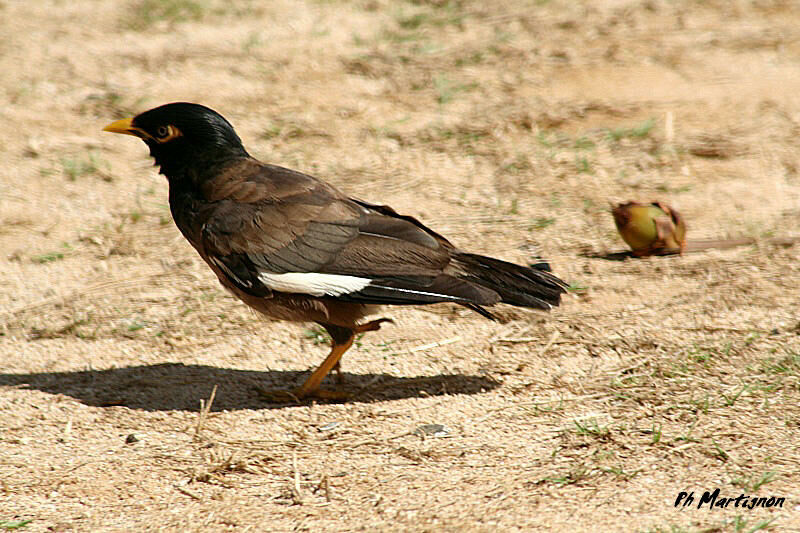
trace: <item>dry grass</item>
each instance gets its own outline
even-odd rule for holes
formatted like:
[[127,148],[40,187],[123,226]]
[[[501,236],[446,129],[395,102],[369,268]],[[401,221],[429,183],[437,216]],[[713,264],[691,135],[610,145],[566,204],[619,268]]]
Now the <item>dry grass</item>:
[[[800,72],[800,19],[791,1],[499,1],[222,2],[199,0],[65,3],[54,1],[0,3],[0,96],[3,131],[0,206],[0,529],[31,531],[261,530],[738,532],[799,530],[800,478],[800,264],[797,246],[780,246],[775,237],[796,236],[800,218]],[[450,306],[385,310],[397,325],[362,337],[343,363],[356,399],[346,404],[269,405],[257,390],[298,383],[323,357],[322,338],[306,326],[264,322],[223,292],[170,222],[164,180],[154,172],[142,144],[99,132],[111,120],[175,99],[203,102],[225,114],[257,157],[319,175],[356,196],[417,216],[465,248],[524,263],[542,255],[573,288],[563,306],[548,315],[505,307],[499,324]],[[689,239],[752,237],[756,245],[638,261],[606,261],[593,256],[622,248],[608,210],[609,202],[659,198],[677,207],[689,222]],[[784,509],[675,509],[677,493],[717,488],[724,495],[786,496]]]

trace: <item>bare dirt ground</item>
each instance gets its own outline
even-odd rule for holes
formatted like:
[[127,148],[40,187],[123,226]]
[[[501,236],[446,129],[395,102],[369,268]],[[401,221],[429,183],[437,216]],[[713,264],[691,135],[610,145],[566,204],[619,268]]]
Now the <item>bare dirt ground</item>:
[[[212,0],[120,1],[2,0],[0,9],[0,528],[33,531],[292,531],[800,531],[800,247],[770,245],[768,237],[797,235],[800,219],[800,10],[794,0],[406,1],[229,2]],[[271,405],[261,398],[258,387],[296,386],[328,351],[323,339],[309,326],[265,322],[224,291],[170,222],[164,178],[156,173],[141,141],[100,132],[111,121],[177,99],[201,102],[225,114],[257,158],[318,175],[356,196],[417,216],[464,248],[522,263],[541,253],[573,288],[561,307],[548,314],[505,307],[497,324],[456,306],[385,309],[397,324],[363,337],[342,363],[354,400],[341,404]],[[661,199],[678,208],[689,222],[689,238],[756,237],[754,246],[643,260],[611,261],[588,256],[624,248],[613,227],[608,201]],[[722,496],[786,497],[782,509],[674,508],[678,492],[718,489]],[[444,424],[444,436],[418,434],[425,424]],[[199,409],[216,385],[216,397],[206,418]]]

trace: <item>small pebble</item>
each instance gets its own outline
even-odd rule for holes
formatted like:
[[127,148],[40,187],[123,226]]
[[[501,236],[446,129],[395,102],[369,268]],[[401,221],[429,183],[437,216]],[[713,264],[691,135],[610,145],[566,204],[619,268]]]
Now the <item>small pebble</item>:
[[439,437],[446,437],[451,435],[451,431],[448,427],[441,424],[426,424],[418,427],[413,431],[413,434],[422,437],[426,436]]

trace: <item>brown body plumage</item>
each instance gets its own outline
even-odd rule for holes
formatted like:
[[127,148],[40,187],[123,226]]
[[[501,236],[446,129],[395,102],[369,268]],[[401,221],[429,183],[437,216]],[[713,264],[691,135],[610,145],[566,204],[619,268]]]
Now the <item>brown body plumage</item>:
[[379,304],[426,304],[446,301],[461,304],[491,318],[491,313],[483,307],[502,302],[545,310],[558,303],[566,285],[548,272],[463,252],[412,217],[400,215],[387,206],[375,205],[349,197],[314,177],[257,161],[247,154],[231,125],[216,112],[195,104],[169,104],[108,125],[105,130],[142,137],[170,184],[169,203],[176,225],[229,291],[250,306],[269,317],[282,320],[316,322],[325,327],[333,339],[332,353],[293,396],[323,395],[318,386],[327,373],[336,366],[357,332],[376,330],[385,319],[361,323]]

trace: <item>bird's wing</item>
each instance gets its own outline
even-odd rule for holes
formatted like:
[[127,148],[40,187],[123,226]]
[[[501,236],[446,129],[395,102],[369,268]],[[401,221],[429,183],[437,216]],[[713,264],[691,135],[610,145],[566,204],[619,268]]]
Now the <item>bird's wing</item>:
[[217,185],[207,184],[205,194],[212,206],[201,231],[202,247],[207,257],[229,281],[245,292],[258,296],[269,296],[273,291],[304,294],[362,303],[416,304],[449,301],[467,304],[488,305],[500,300],[494,291],[444,273],[453,249],[449,242],[414,219],[396,214],[391,208],[351,200],[324,183],[308,176],[277,167],[262,165],[259,170],[244,177],[230,174],[222,177]]

